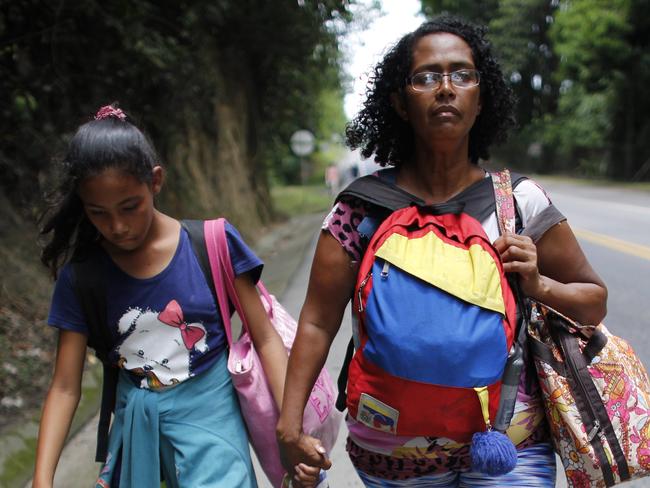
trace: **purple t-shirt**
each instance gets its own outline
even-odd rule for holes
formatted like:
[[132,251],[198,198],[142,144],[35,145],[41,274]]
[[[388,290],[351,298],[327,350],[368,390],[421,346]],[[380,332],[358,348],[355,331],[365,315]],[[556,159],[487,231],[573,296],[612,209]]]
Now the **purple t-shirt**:
[[[134,379],[143,388],[159,389],[179,383],[208,369],[226,347],[225,333],[218,309],[186,231],[182,228],[177,249],[169,265],[156,276],[145,279],[134,278],[120,269],[106,253],[101,253],[101,264],[107,285],[107,323],[118,340],[110,355],[110,360],[131,373]],[[74,290],[72,266],[64,266],[55,285],[47,324],[58,328],[88,334],[84,313]],[[254,282],[259,279],[263,263],[245,243],[235,228],[227,223],[226,230],[229,251],[235,275],[250,272]]]

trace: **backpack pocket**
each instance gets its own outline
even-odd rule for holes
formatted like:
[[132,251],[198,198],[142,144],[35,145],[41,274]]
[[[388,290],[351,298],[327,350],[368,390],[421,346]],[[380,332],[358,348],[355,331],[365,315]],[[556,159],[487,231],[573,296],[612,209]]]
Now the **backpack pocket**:
[[414,381],[445,386],[472,388],[492,384],[501,378],[508,352],[502,314],[463,300],[395,266],[391,266],[383,277],[380,272],[387,261],[377,259],[373,267],[373,276],[380,276],[372,281],[372,289],[367,297],[364,323],[368,339],[363,348],[363,355],[370,361],[392,375]]

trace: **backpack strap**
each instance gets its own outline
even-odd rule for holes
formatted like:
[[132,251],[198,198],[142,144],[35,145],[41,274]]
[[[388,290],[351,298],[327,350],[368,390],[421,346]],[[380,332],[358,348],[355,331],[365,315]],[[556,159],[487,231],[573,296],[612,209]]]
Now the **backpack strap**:
[[88,330],[88,346],[94,349],[96,356],[102,361],[103,375],[100,415],[97,433],[97,440],[95,462],[106,462],[108,447],[108,435],[112,413],[115,407],[118,369],[110,363],[108,356],[115,344],[116,339],[107,325],[106,314],[107,310],[105,274],[99,252],[95,250],[87,255],[82,259],[74,259],[71,263],[74,280],[74,289],[85,317]]
[[338,393],[335,405],[337,409],[342,412],[347,408],[347,384],[349,372],[349,368],[354,352],[354,339],[352,336],[347,347],[345,357],[337,381]]
[[181,225],[187,232],[194,252],[205,277],[208,286],[212,294],[216,304],[218,304],[217,293],[215,288],[206,244],[203,220],[194,220],[186,219],[180,221]]
[[496,210],[500,234],[509,233],[516,233],[515,226],[515,204],[511,176],[509,170],[505,169],[491,174],[494,189]]
[[426,202],[418,197],[400,188],[393,183],[384,178],[373,175],[368,175],[356,179],[345,188],[336,198],[337,202],[346,198],[358,198],[384,210],[390,212],[413,205],[425,206]]

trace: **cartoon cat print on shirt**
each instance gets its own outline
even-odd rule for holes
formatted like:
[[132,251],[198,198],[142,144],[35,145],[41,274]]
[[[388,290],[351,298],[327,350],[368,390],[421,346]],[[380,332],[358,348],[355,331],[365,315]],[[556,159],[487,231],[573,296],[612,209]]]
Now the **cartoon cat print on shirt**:
[[130,333],[116,349],[119,356],[119,366],[135,374],[143,376],[141,388],[155,389],[176,384],[189,378],[192,374],[190,367],[190,355],[192,351],[207,352],[206,329],[199,323],[188,324],[184,321],[182,309],[176,301],[172,299],[161,313],[137,308],[130,309],[119,319],[118,328],[120,334]]

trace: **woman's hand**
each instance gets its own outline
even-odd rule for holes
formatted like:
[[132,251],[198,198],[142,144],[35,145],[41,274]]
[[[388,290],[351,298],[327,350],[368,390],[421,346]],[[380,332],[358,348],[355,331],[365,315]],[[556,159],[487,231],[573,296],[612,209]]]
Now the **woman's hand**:
[[537,247],[530,237],[509,233],[505,233],[494,242],[494,246],[499,253],[506,273],[518,273],[520,286],[524,294],[531,297],[539,297],[544,296],[544,281],[539,271],[537,255]]
[[350,266],[350,259],[339,243],[329,233],[321,232],[312,266],[307,294],[300,316],[297,334],[290,355],[282,408],[276,430],[282,463],[290,474],[294,484],[306,482],[310,474],[309,468],[329,469],[331,465],[321,441],[302,432],[303,413],[315,381],[324,365],[330,346],[339,328],[346,307],[353,292],[356,275],[356,270]]
[[308,488],[316,486],[318,482],[320,470],[330,468],[332,464],[327,456],[326,451],[318,439],[303,433],[290,440],[289,440],[278,431],[278,441],[281,459],[282,463],[287,470],[292,480],[292,487]]
[[533,243],[530,237],[507,233],[497,239],[494,244],[501,257],[505,271],[518,273],[522,290],[526,295],[551,307],[582,324],[598,324],[606,315],[607,288],[588,262],[571,229],[565,220],[548,229],[538,241]]

